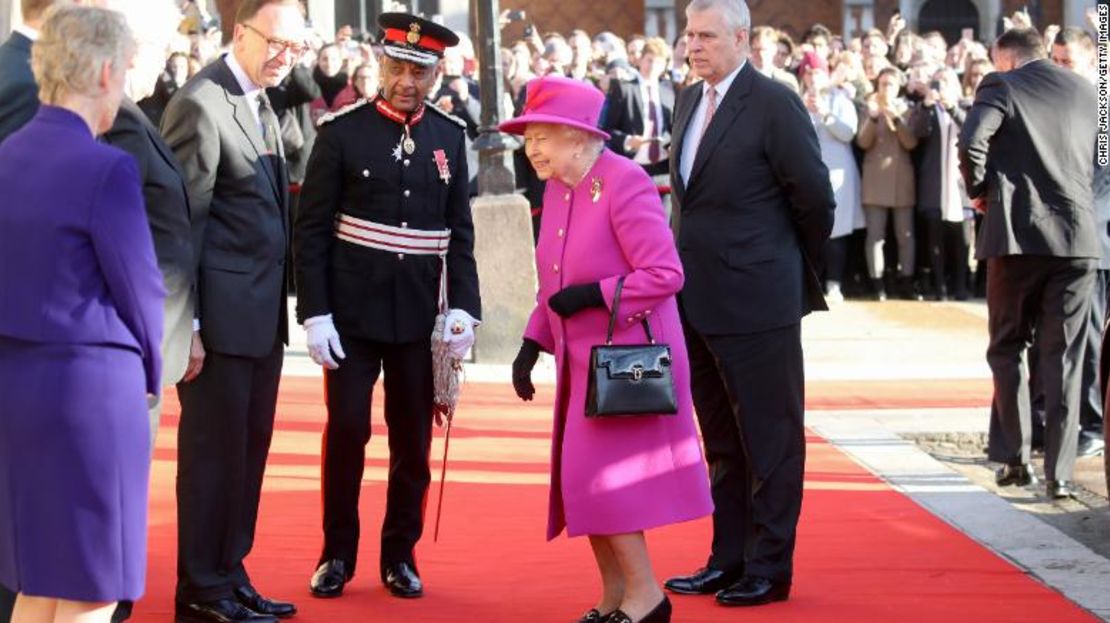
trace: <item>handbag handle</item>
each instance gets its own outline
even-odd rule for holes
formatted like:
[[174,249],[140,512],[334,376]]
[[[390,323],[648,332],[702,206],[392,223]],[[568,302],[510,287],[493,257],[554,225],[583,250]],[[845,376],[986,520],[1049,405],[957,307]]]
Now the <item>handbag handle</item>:
[[[615,289],[606,340],[606,345],[612,345],[612,340],[617,320],[618,311],[625,279],[625,275],[618,278]],[[654,338],[646,318],[640,321],[645,331],[649,343],[655,344]]]

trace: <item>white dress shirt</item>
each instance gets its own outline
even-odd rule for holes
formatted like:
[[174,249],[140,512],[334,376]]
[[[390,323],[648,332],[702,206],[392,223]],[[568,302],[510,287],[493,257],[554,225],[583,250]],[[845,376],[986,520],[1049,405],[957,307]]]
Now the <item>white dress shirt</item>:
[[244,94],[249,104],[259,130],[264,134],[260,119],[259,110],[260,105],[258,95],[262,92],[262,88],[255,84],[247,75],[245,71],[239,63],[233,53],[228,53],[223,56],[224,61],[227,65],[236,79]]
[[691,117],[687,125],[683,142],[680,166],[680,171],[684,183],[688,184],[696,156],[702,137],[702,128],[704,124],[707,111],[709,89],[714,89],[716,93],[716,105],[719,110],[728,91],[737,76],[746,64],[746,59],[733,71],[715,85],[711,86],[706,82],[702,85],[703,95]]
[[34,42],[38,40],[40,35],[40,31],[24,24],[15,26],[12,30],[21,34],[26,37],[31,41]]

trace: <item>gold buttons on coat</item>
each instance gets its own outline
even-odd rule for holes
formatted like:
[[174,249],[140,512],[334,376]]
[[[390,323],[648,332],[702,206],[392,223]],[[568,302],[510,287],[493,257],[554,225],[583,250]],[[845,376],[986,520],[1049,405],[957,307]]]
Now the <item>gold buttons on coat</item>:
[[561,228],[560,228],[557,233],[558,237],[563,237],[565,233],[565,230]]
[[403,191],[404,198],[405,197],[410,197],[411,193],[411,191],[407,189]]
[[560,269],[558,264],[554,264],[553,267],[553,271],[556,273],[558,273]]
[[369,169],[364,169],[362,172],[362,176],[365,178],[369,178],[370,177],[370,173]]

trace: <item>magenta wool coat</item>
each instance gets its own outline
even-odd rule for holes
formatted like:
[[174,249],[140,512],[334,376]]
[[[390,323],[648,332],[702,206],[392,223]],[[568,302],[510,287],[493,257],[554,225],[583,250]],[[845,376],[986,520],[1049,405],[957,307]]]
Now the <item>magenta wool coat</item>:
[[[573,189],[554,179],[548,181],[536,254],[539,283],[537,303],[524,334],[556,356],[557,384],[552,451],[548,538],[553,539],[566,527],[569,536],[624,534],[697,518],[713,512],[708,479],[692,410],[688,357],[675,296],[684,283],[681,265],[656,187],[640,166],[606,149],[586,177]],[[678,409],[677,415],[587,419],[584,415],[591,346],[604,343],[616,283],[620,276],[626,276],[614,339],[616,345],[647,342],[640,320],[647,319],[657,342],[670,346]],[[599,281],[608,309],[590,308],[564,320],[548,308],[547,299],[565,286]]]

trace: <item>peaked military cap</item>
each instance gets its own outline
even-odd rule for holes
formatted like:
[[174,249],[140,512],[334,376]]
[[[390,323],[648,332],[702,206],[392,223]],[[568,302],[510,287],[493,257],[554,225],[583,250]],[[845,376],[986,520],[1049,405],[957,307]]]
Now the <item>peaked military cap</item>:
[[424,65],[436,64],[443,56],[444,50],[459,44],[459,37],[451,30],[441,25],[423,18],[403,13],[384,13],[379,16],[378,23],[384,32],[381,38],[384,53],[392,58]]

